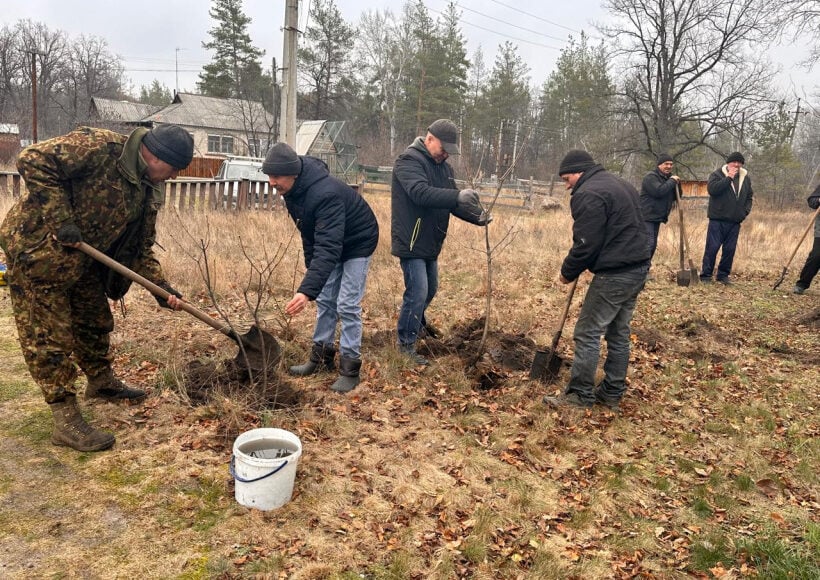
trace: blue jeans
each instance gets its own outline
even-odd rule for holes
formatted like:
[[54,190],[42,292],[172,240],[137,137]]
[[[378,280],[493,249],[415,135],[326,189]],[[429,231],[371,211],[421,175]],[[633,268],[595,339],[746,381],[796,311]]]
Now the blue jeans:
[[659,234],[661,223],[659,222],[645,222],[644,221],[648,236],[648,244],[650,252],[650,260],[653,258],[656,251]]
[[399,346],[410,347],[416,343],[420,329],[425,323],[425,311],[437,292],[438,286],[438,271],[437,260],[430,260],[407,258],[400,258],[400,264],[403,272],[405,287],[402,304],[398,321],[398,338]]
[[339,349],[341,356],[352,359],[360,359],[362,334],[361,303],[364,294],[367,274],[371,257],[353,258],[336,265],[316,300],[317,306],[317,318],[313,338],[314,343],[333,346],[337,321],[341,319],[341,329]]
[[605,378],[598,388],[600,397],[611,402],[619,401],[626,389],[625,381],[630,351],[630,323],[639,293],[644,290],[649,264],[625,272],[596,274],[589,287],[574,332],[575,350],[570,379],[565,392],[576,393],[581,400],[590,404],[595,401],[595,375],[600,354],[602,335],[607,343],[607,355],[604,365]]
[[717,280],[727,280],[731,272],[741,224],[737,223],[715,220],[709,220],[707,231],[707,236],[700,277],[704,281],[712,278],[713,272],[718,251],[722,248],[721,258],[717,270]]

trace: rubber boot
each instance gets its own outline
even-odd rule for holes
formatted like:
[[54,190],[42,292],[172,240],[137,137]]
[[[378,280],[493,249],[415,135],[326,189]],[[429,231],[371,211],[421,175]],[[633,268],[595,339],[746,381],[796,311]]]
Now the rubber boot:
[[85,452],[106,450],[115,443],[115,438],[112,434],[92,428],[83,418],[74,395],[66,395],[64,400],[52,403],[50,405],[54,420],[54,428],[51,440],[54,445],[71,447],[76,450]]
[[85,399],[95,398],[99,398],[110,401],[117,401],[124,400],[136,402],[145,398],[146,394],[144,391],[127,386],[115,377],[112,370],[109,368],[98,375],[88,377],[88,383],[85,394]]
[[331,390],[341,393],[346,393],[354,389],[360,383],[360,371],[362,360],[350,358],[344,356],[340,356],[339,369],[339,378],[331,385]]
[[312,346],[308,362],[299,365],[291,366],[289,369],[290,374],[298,376],[307,376],[316,373],[326,371],[333,371],[336,367],[334,362],[336,351],[332,346],[315,343]]

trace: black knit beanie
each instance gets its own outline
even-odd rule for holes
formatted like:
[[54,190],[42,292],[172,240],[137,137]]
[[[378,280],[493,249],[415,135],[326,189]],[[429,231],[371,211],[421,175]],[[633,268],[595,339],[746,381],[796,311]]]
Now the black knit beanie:
[[143,138],[142,142],[150,152],[158,158],[176,169],[185,169],[192,161],[194,145],[192,136],[184,129],[175,125],[160,125],[151,129]]
[[672,157],[667,153],[660,153],[657,158],[656,163],[657,167],[658,166],[666,162],[673,161],[674,161]]
[[745,164],[745,159],[743,155],[739,152],[730,153],[726,159],[726,163],[736,162],[740,162],[741,164]]
[[593,159],[589,153],[583,150],[574,149],[567,152],[560,164],[558,174],[560,176],[571,173],[582,173],[590,169],[596,165]]
[[300,174],[302,166],[302,161],[293,149],[285,143],[280,142],[273,145],[268,152],[262,166],[262,172],[267,175],[284,176],[296,176]]

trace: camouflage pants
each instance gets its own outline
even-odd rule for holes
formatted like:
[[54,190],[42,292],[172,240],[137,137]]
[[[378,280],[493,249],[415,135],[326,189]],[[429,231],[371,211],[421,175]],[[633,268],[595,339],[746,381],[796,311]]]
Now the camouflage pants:
[[77,366],[87,375],[96,375],[110,367],[109,352],[109,334],[114,328],[113,318],[97,269],[90,268],[73,284],[67,286],[56,283],[33,283],[20,268],[13,268],[8,271],[9,290],[21,348],[30,373],[43,392],[46,403],[60,400],[67,394],[76,394],[75,380],[78,375]]

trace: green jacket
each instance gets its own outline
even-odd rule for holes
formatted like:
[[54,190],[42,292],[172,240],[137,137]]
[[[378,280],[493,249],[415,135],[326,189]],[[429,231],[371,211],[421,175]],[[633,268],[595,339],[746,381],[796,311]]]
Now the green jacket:
[[29,146],[18,156],[17,167],[29,191],[14,204],[0,227],[0,245],[6,254],[10,270],[18,269],[32,281],[71,286],[94,261],[78,250],[64,247],[52,238],[63,223],[72,222],[78,226],[85,242],[117,259],[155,283],[166,283],[161,267],[152,250],[156,234],[156,217],[162,201],[160,188],[147,180],[145,162],[139,152],[142,139],[148,130],[140,127],[127,136],[102,129],[81,127],[70,133]]

